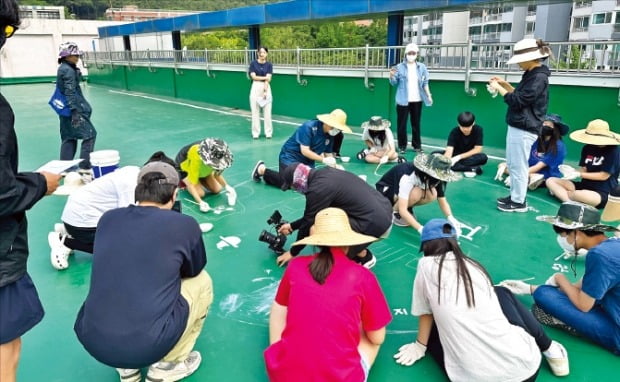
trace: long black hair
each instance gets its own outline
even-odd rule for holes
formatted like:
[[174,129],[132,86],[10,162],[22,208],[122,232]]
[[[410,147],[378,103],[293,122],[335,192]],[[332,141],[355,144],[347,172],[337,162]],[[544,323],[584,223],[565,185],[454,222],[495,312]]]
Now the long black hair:
[[369,128],[368,132],[370,137],[374,144],[376,139],[380,140],[380,145],[383,147],[386,139],[386,134],[385,130],[370,130]]
[[[545,153],[549,152],[556,156],[558,143],[557,142],[562,139],[560,133],[560,129],[554,125],[553,129],[544,125],[542,127],[540,135],[538,139],[537,148],[538,153]],[[545,134],[547,129],[551,129],[551,134]],[[545,140],[546,135],[550,137],[549,140]]]
[[[438,294],[438,304],[441,304],[441,282],[443,265],[446,253],[453,252],[455,257],[457,269],[457,278],[456,283],[457,287],[456,300],[458,302],[458,291],[462,282],[464,288],[468,307],[475,307],[475,298],[471,276],[467,268],[468,262],[481,271],[490,284],[492,284],[490,276],[484,267],[475,260],[465,255],[458,244],[455,238],[441,238],[427,241],[422,244],[422,250],[425,256],[434,256],[439,257],[438,278],[437,282]],[[451,233],[452,227],[447,223],[443,228],[443,233]]]
[[435,178],[424,172],[415,167],[414,172],[415,174],[420,180],[425,187],[424,189],[423,198],[427,197],[426,196],[426,192],[430,190],[431,188],[435,188],[439,187],[441,182],[439,179]]
[[334,263],[334,259],[330,247],[324,246],[319,246],[320,250],[316,257],[312,261],[308,266],[311,274],[314,280],[321,285],[324,284],[326,279],[330,275]]

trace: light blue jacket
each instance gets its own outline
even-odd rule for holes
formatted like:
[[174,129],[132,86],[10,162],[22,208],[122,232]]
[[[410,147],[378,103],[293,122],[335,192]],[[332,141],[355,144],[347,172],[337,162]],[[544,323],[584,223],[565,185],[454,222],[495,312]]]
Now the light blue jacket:
[[[397,86],[395,100],[398,105],[404,106],[408,105],[408,92],[407,88],[408,78],[408,73],[407,62],[405,60],[396,66],[397,72],[394,76],[390,77],[389,81],[392,86]],[[429,79],[429,73],[424,63],[416,62],[416,64],[420,97],[426,106],[430,106],[431,103],[424,89],[425,86],[428,85]]]

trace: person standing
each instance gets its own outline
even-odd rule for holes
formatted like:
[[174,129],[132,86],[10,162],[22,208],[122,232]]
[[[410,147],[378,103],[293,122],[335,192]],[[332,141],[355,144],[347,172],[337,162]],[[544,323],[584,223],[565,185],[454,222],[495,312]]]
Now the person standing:
[[59,116],[61,141],[60,160],[73,160],[77,150],[77,141],[81,140],[80,158],[84,160],[79,165],[80,169],[87,170],[91,169],[90,154],[94,149],[97,132],[91,121],[92,108],[83,95],[80,85],[82,78],[81,70],[76,66],[82,54],[75,42],[66,42],[60,45],[56,85],[60,91],[66,98],[68,106],[71,110],[71,117]]
[[508,127],[506,139],[506,159],[511,178],[510,187],[510,195],[497,199],[497,207],[500,211],[509,212],[526,212],[528,208],[526,198],[529,181],[529,169],[528,160],[531,147],[538,137],[547,111],[549,98],[549,81],[550,71],[543,61],[550,56],[551,51],[548,45],[541,40],[528,38],[518,41],[514,47],[514,55],[506,64],[518,64],[524,73],[520,82],[515,88],[505,80],[498,77],[492,77],[489,81],[489,88],[498,92],[508,106],[506,120]]
[[422,102],[427,106],[432,106],[433,100],[429,85],[429,74],[425,65],[416,61],[419,50],[418,44],[411,43],[405,46],[405,60],[391,69],[389,76],[389,81],[392,86],[397,86],[395,98],[397,113],[397,134],[399,153],[404,154],[406,150],[407,142],[407,118],[409,115],[412,131],[412,147],[417,152],[422,152],[421,139],[421,129],[420,125],[422,110]]
[[252,80],[252,84],[249,98],[252,115],[252,135],[253,139],[258,139],[261,131],[260,118],[260,109],[263,109],[264,125],[264,131],[266,139],[271,139],[273,133],[271,112],[273,99],[270,84],[273,73],[273,67],[271,62],[267,61],[268,51],[268,47],[260,46],[257,51],[257,58],[250,63],[249,74]]
[[[0,92],[0,309],[0,381],[5,382],[15,382],[21,348],[21,337],[41,321],[44,311],[34,284],[27,271],[27,260],[29,253],[26,211],[33,207],[44,195],[48,195],[56,190],[60,179],[59,175],[43,172],[18,172],[18,145],[14,126],[15,116],[8,102]],[[19,8],[15,0],[0,0],[0,48],[4,45],[8,38],[12,37],[20,25]]]

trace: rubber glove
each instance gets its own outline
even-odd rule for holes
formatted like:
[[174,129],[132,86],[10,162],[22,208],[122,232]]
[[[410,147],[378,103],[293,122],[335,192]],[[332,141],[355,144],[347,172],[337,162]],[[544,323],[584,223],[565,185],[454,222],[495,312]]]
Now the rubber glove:
[[73,110],[71,116],[71,124],[73,128],[78,128],[82,125],[83,121],[81,115],[75,110]]
[[462,159],[461,155],[457,155],[451,158],[451,163],[452,167],[454,165]]
[[384,164],[388,162],[389,159],[387,155],[381,157],[379,162],[380,164]]
[[201,201],[199,204],[199,208],[201,212],[207,212],[211,209],[209,205],[206,201]]
[[503,162],[498,165],[498,169],[496,174],[493,180],[502,181],[503,177],[504,174],[507,166],[505,162]]
[[326,165],[332,167],[336,165],[336,159],[333,157],[330,156],[323,158],[322,162]]
[[510,174],[504,181],[504,183],[506,187],[510,187],[511,185],[511,181]]
[[447,219],[454,227],[456,231],[457,237],[457,238],[461,236],[462,234],[461,223],[452,215],[451,215],[447,217]]
[[506,288],[516,295],[524,295],[531,294],[531,286],[523,281],[519,280],[504,280],[498,284],[498,285]]
[[236,204],[237,196],[235,189],[231,186],[227,184],[225,187],[225,189],[227,193],[228,202],[229,206],[233,206]]
[[558,286],[557,282],[555,278],[555,274],[552,274],[551,277],[550,277],[545,281],[545,285],[553,286],[554,287],[558,287]]
[[563,176],[562,179],[572,180],[580,177],[581,175],[579,171],[578,171],[574,168],[568,165],[561,165],[560,164],[559,169]]
[[418,230],[418,231],[421,236],[424,227],[422,225]]
[[427,347],[417,341],[410,343],[404,345],[399,348],[399,352],[394,355],[397,363],[404,366],[410,366],[423,357],[424,357]]

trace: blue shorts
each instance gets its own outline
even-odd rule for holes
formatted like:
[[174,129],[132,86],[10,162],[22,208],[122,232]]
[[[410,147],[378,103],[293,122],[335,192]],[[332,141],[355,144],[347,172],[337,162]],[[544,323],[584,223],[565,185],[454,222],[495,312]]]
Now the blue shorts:
[[27,272],[21,278],[10,284],[0,287],[0,320],[0,344],[8,343],[20,337],[41,321],[44,315],[44,311],[35,287]]

